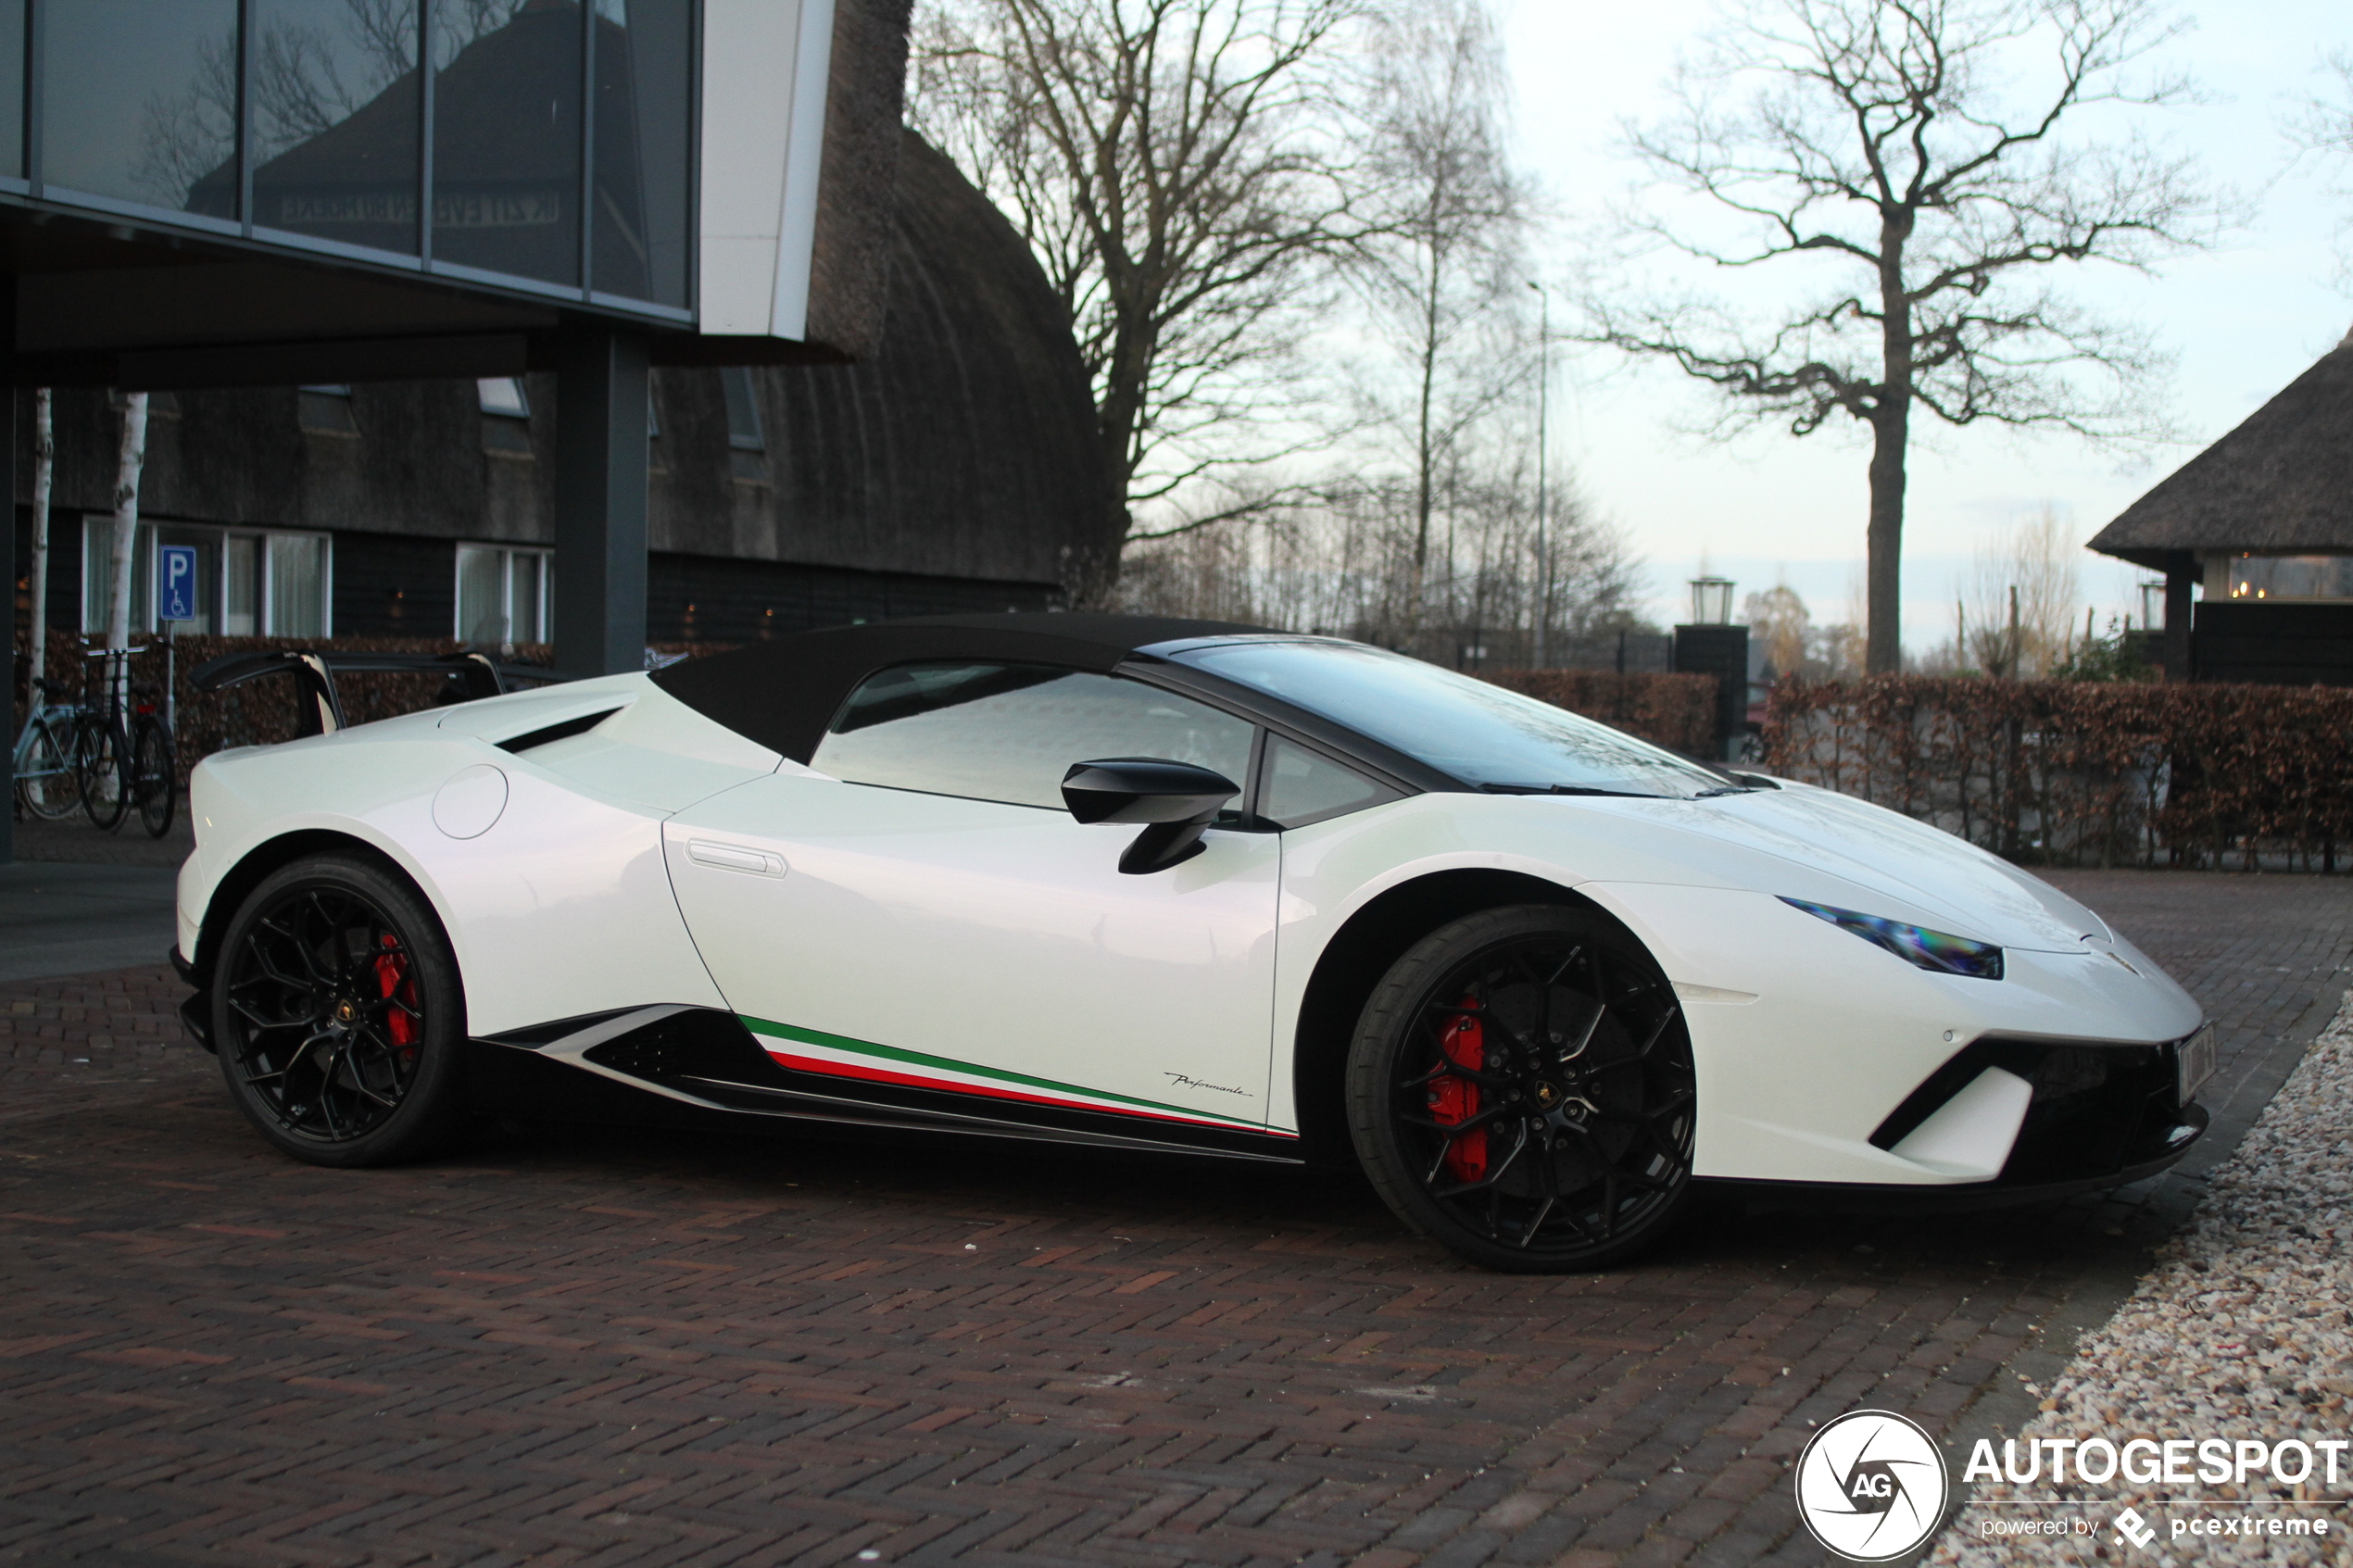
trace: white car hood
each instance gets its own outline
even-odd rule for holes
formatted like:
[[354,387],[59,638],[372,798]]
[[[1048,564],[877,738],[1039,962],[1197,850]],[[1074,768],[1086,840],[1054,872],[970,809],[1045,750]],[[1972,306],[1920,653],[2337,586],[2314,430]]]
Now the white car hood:
[[1690,814],[1684,824],[1696,832],[1834,875],[1916,908],[1949,913],[1949,933],[2023,950],[2082,953],[2087,937],[2108,943],[2113,935],[2097,916],[2048,884],[1949,834],[1856,798],[1784,781],[1780,787],[1717,797],[1698,804],[1717,809]]

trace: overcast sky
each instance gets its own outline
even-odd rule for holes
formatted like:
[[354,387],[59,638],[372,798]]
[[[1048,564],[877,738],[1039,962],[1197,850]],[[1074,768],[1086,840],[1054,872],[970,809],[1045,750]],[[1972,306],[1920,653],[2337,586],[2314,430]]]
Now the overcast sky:
[[[2145,123],[2179,148],[2193,151],[2251,203],[2254,220],[2215,249],[2174,258],[2154,281],[2112,268],[2054,268],[2083,299],[2150,325],[2179,361],[2170,385],[2171,413],[2192,442],[2139,455],[2092,449],[2075,439],[1948,428],[1916,415],[1906,536],[1906,644],[1919,651],[1952,635],[1953,601],[1974,552],[2021,517],[2051,504],[2085,537],[2277,391],[2353,328],[2353,299],[2342,290],[2335,239],[2349,210],[2319,169],[2295,169],[2279,121],[2296,103],[2326,90],[2322,57],[2353,43],[2353,6],[2295,0],[2183,11],[2197,25],[2165,56],[2197,75],[2208,102],[2149,114]],[[1670,370],[1629,365],[1595,350],[1555,360],[1554,453],[1574,467],[1589,501],[1626,527],[1652,578],[1651,614],[1665,622],[1688,619],[1684,584],[1703,557],[1746,593],[1784,578],[1805,596],[1818,621],[1843,621],[1861,584],[1868,445],[1851,420],[1803,440],[1759,431],[1726,446],[1681,434],[1709,409],[1704,387]],[[1655,118],[1673,62],[1719,15],[1710,0],[1606,5],[1591,0],[1503,0],[1522,164],[1542,181],[1566,222],[1554,244],[1566,247],[1584,217],[1624,190],[1635,170],[1615,147],[1621,119]],[[2136,570],[2087,553],[2082,579],[2087,600],[2105,614],[2138,605]]]

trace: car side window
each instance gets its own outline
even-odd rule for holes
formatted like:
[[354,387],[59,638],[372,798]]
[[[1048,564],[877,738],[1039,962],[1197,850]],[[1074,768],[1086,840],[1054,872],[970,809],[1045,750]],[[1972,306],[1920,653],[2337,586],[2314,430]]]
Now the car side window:
[[849,782],[1063,810],[1060,783],[1074,762],[1116,757],[1158,757],[1210,768],[1242,787],[1249,772],[1253,726],[1248,721],[1135,680],[1046,666],[999,662],[940,661],[903,665],[876,672],[858,687],[811,759],[814,770]]
[[1267,740],[1258,814],[1283,828],[1300,827],[1398,798],[1397,793],[1341,764],[1281,737],[1270,734]]

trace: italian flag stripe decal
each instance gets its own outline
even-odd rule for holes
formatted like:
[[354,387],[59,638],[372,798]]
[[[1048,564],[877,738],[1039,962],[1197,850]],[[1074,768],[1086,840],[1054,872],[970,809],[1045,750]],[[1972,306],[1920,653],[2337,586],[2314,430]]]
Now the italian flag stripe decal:
[[[1296,1135],[1245,1120],[847,1037],[739,1014],[745,1025],[757,1035],[901,1065],[900,1070],[813,1058],[767,1046],[769,1053],[786,1066],[812,1073],[1076,1109],[1224,1126],[1283,1136]],[[903,1071],[907,1067],[940,1070],[988,1080],[1003,1087],[956,1082]]]

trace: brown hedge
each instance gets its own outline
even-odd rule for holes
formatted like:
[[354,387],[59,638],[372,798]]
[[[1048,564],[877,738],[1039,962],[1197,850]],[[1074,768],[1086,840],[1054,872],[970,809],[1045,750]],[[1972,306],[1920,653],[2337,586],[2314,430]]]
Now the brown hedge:
[[1501,671],[1486,677],[1494,683],[1608,724],[1670,749],[1699,756],[1714,756],[1718,679],[1711,674],[1567,670]]
[[1935,824],[2010,859],[2031,863],[2334,870],[2339,845],[2353,841],[2353,691],[2329,688],[2006,681],[1969,677],[1878,676],[1849,684],[1783,679],[1770,693],[1763,740],[1766,769],[1864,797]]

